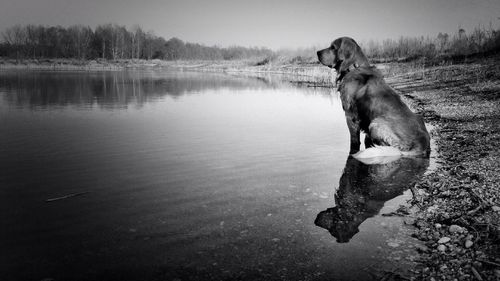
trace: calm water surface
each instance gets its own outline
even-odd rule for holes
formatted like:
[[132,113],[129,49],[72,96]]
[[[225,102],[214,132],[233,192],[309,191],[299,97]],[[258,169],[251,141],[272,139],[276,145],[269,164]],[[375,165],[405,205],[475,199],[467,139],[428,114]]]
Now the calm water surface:
[[[399,218],[379,216],[396,208],[404,191],[428,167],[426,160],[404,159],[389,164],[368,166],[348,157],[348,131],[337,94],[323,88],[298,88],[270,77],[257,79],[218,74],[131,71],[90,73],[68,72],[0,72],[0,280],[41,280],[48,277],[57,280],[316,280],[357,280],[370,279],[384,268],[405,268],[405,255],[413,250],[401,245],[407,234]],[[50,202],[46,200],[72,194],[80,195]],[[392,258],[395,248],[400,255]]]

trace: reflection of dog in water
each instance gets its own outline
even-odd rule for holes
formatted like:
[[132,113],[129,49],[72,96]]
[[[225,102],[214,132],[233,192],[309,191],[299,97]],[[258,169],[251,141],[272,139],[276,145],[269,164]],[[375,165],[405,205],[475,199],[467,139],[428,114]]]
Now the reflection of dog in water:
[[425,158],[401,158],[395,161],[385,164],[367,165],[349,156],[339,183],[339,187],[335,196],[335,206],[319,213],[315,221],[316,225],[326,229],[341,243],[347,242],[359,231],[358,226],[367,219],[377,214],[383,206],[385,202],[401,194],[415,184],[417,179],[422,176],[429,164],[429,160]]

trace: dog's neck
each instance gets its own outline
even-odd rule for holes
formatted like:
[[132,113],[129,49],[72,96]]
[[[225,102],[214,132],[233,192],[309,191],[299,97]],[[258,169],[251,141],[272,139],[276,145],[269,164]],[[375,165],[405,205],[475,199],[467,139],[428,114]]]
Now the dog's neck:
[[347,69],[348,70],[339,73],[337,72],[336,80],[335,81],[335,85],[336,87],[340,87],[340,83],[341,84],[343,79],[346,74],[352,70],[353,70],[360,67],[355,64],[351,64]]
[[342,82],[344,77],[347,72],[343,72],[341,73],[337,73],[337,75],[335,81],[335,86],[336,88],[340,88],[340,86]]

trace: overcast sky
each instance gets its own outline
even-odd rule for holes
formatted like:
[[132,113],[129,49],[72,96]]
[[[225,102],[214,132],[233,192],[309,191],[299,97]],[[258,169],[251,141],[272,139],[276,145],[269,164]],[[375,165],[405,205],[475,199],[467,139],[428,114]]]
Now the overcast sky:
[[291,0],[287,1],[263,0],[79,0],[0,0],[0,30],[16,24],[68,25],[79,24],[88,25],[93,28],[98,24],[115,23],[129,27],[137,23],[147,31],[152,30],[157,35],[168,39],[175,36],[185,41],[220,46],[240,45],[245,46],[263,46],[275,49],[319,46],[328,45],[335,37],[350,36],[361,42],[371,39],[397,38],[401,36],[435,36],[440,32],[454,33],[461,27],[468,31],[479,25],[489,27],[500,28],[500,0],[354,0],[348,1],[326,0]]

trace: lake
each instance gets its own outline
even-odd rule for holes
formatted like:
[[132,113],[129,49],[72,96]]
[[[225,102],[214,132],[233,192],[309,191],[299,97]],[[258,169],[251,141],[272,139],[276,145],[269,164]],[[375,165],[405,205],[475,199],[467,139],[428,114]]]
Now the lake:
[[427,169],[428,159],[401,159],[388,164],[368,166],[348,157],[349,135],[338,93],[328,88],[298,87],[277,76],[249,77],[220,74],[137,70],[109,72],[0,71],[0,280],[339,280],[366,280],[379,278],[386,270],[403,274],[414,265],[412,258],[416,241],[409,237],[410,231],[399,216],[381,216],[397,209],[400,203],[412,196],[408,189]]

